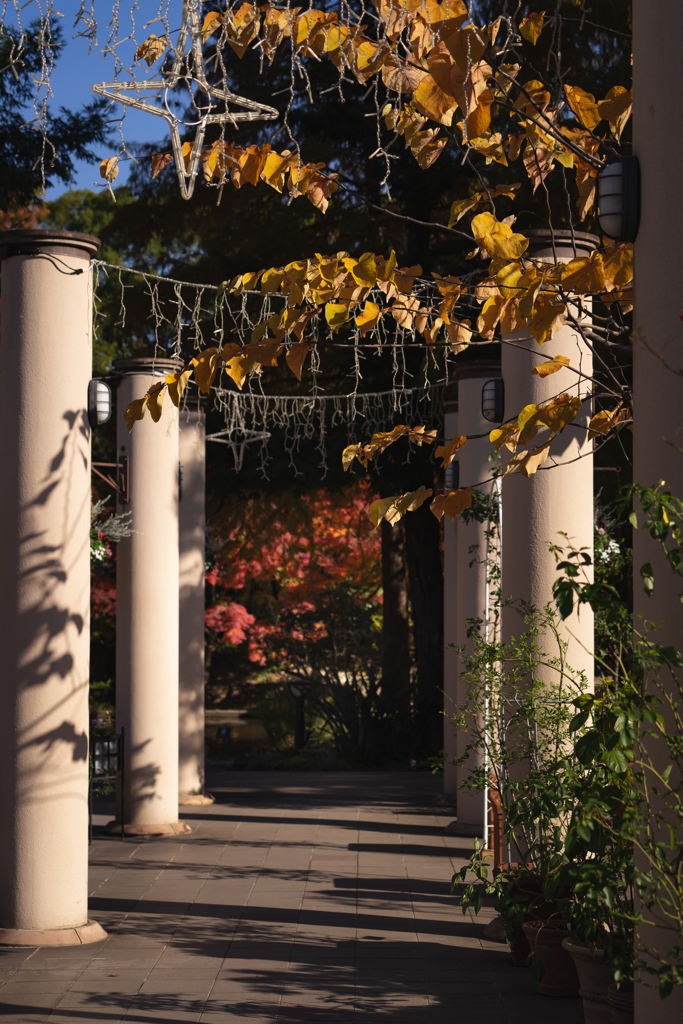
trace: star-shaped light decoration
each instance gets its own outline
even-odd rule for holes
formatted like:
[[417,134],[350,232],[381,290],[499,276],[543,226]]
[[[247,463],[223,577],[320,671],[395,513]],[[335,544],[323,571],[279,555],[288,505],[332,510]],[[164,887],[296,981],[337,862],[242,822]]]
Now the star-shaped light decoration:
[[[200,0],[184,0],[182,22],[170,69],[146,81],[115,82],[95,84],[92,88],[96,94],[130,107],[162,117],[170,127],[173,153],[182,196],[188,200],[193,195],[206,130],[209,125],[273,119],[280,115],[276,109],[234,94],[228,90],[214,87],[207,82],[199,17]],[[192,99],[199,116],[196,121],[188,121],[177,117],[169,107],[168,93],[182,80],[190,87],[194,82],[206,98],[206,106],[199,106],[195,95]],[[188,167],[186,167],[180,137],[181,128],[197,127]],[[166,47],[166,43],[151,37],[150,53],[160,55]],[[226,104],[223,112],[212,112],[219,103]],[[235,111],[229,109],[229,103],[244,109]],[[156,52],[153,45],[161,42],[161,46]],[[187,51],[188,35],[191,46]],[[190,53],[193,59],[190,67]],[[152,93],[145,99],[145,93]]]

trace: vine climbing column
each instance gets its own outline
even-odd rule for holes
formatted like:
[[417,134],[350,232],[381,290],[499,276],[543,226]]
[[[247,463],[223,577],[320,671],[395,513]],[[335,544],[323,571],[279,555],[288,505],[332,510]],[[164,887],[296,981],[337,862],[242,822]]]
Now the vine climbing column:
[[179,483],[179,412],[167,398],[157,424],[149,416],[129,434],[124,415],[129,402],[144,395],[150,385],[161,381],[178,363],[169,359],[134,358],[115,361],[115,368],[121,375],[117,399],[117,441],[120,458],[127,458],[127,495],[119,494],[119,511],[131,513],[132,534],[117,544],[116,695],[117,729],[124,728],[124,800],[118,799],[117,820],[109,828],[116,832],[123,816],[124,832],[133,835],[162,835],[190,831],[189,826],[178,821],[179,577],[178,487]]
[[95,237],[67,232],[34,230],[0,234],[2,261],[2,368],[0,374],[0,426],[3,442],[3,482],[0,491],[0,649],[3,653],[0,701],[0,943],[18,946],[77,945],[106,938],[103,928],[87,919],[90,543],[90,429],[87,414],[87,392],[92,370],[92,276],[90,262],[100,243]]
[[187,392],[180,407],[180,422],[179,587],[179,798],[180,804],[209,804],[214,799],[204,794],[204,710],[205,688],[204,662],[205,552],[205,416],[199,395]]

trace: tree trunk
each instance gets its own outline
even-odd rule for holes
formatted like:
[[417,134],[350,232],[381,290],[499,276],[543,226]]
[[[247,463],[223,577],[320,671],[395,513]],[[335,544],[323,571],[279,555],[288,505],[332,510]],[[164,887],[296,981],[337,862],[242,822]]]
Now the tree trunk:
[[441,714],[443,707],[443,665],[444,649],[443,626],[443,571],[440,546],[441,530],[439,522],[431,512],[426,504],[405,517],[406,552],[412,609],[418,682],[415,703],[416,730],[414,738],[414,753],[423,756],[435,755],[443,747],[443,726]]
[[383,590],[383,612],[381,666],[383,691],[387,687],[393,696],[392,705],[397,715],[409,715],[410,652],[409,643],[408,592],[405,558],[405,545],[402,524],[391,526],[386,520],[382,520],[381,527],[382,578]]

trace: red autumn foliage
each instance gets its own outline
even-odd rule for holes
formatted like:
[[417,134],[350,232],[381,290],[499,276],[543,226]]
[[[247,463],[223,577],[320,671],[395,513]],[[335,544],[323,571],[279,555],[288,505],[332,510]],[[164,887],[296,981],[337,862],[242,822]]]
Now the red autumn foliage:
[[93,616],[114,616],[116,611],[116,588],[114,583],[92,571],[91,576],[91,611]]
[[[329,635],[325,612],[331,592],[340,585],[353,602],[378,604],[381,575],[381,549],[379,532],[374,530],[367,514],[368,500],[366,480],[334,493],[321,489],[302,495],[293,490],[273,497],[236,498],[213,528],[216,563],[205,577],[219,600],[207,610],[207,627],[218,632],[217,610],[230,607],[232,616],[239,616],[239,630],[248,636],[249,660],[263,666],[270,664],[281,666],[291,660],[292,646],[314,644]],[[228,639],[224,631],[222,638],[231,643],[242,643],[243,639]]]

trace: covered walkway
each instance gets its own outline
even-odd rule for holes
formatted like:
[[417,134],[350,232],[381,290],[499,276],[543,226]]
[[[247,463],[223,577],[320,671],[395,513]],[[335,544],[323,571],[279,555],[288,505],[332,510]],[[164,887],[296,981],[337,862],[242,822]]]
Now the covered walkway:
[[[217,772],[207,780],[217,803],[180,814],[194,828],[191,835],[144,841],[95,836],[91,850],[91,915],[109,930],[107,941],[86,947],[0,950],[0,1019],[9,1023],[48,1021],[52,1024],[106,1024],[110,1022],[199,1021],[205,1024],[374,1021],[397,1024],[582,1024],[580,1000],[540,998],[529,971],[512,967],[506,947],[482,940],[481,930],[493,911],[482,911],[478,918],[464,917],[450,894],[450,876],[466,859],[472,840],[443,835],[443,826],[453,817],[432,803],[441,781],[425,773],[351,773]],[[94,819],[100,826],[112,816],[104,813]]]

